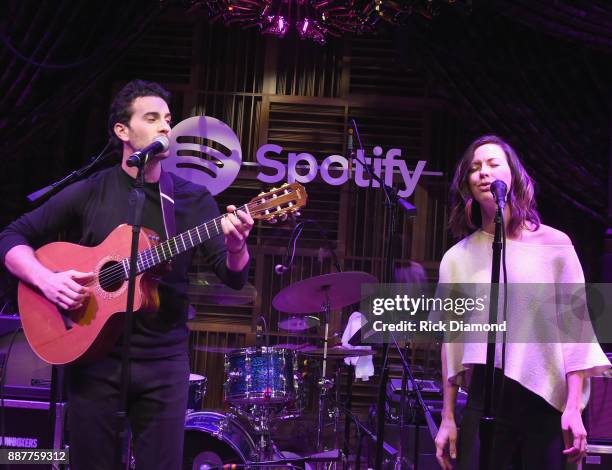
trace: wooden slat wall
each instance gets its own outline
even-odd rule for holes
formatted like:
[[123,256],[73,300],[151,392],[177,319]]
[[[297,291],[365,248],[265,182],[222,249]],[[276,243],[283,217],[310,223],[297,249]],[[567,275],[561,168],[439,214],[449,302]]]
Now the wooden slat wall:
[[[419,70],[399,65],[391,36],[333,40],[323,47],[289,37],[283,40],[261,36],[256,31],[245,31],[181,18],[175,14],[171,21],[152,28],[144,40],[126,59],[126,73],[161,81],[172,90],[181,113],[175,120],[202,114],[213,116],[229,124],[241,139],[244,162],[255,162],[256,148],[265,143],[274,143],[284,148],[279,160],[286,161],[289,152],[309,152],[320,162],[329,155],[346,153],[346,135],[352,118],[357,120],[367,156],[371,156],[374,145],[402,149],[402,157],[411,170],[421,158],[427,161],[426,170],[445,172],[444,176],[423,176],[411,200],[420,211],[414,220],[399,215],[398,266],[414,259],[423,264],[431,281],[437,278],[437,263],[449,242],[445,229],[448,174],[457,151],[461,128],[450,107],[438,99],[430,99],[431,80]],[[264,315],[273,333],[271,343],[300,342],[309,338],[287,336],[277,330],[278,321],[289,316],[272,308],[272,300],[279,291],[297,281],[334,270],[318,229],[307,225],[300,240],[294,268],[283,276],[273,274],[274,266],[282,262],[293,223],[275,226],[256,224],[248,241],[252,259],[249,280],[257,293],[255,300],[244,305],[214,305],[198,293],[197,280],[206,269],[203,256],[197,254],[192,270],[192,300],[198,315],[191,322],[192,372],[208,376],[209,384],[204,407],[222,407],[223,354],[205,350],[220,347],[241,347],[252,344],[255,319]],[[316,219],[335,243],[343,270],[364,270],[380,278],[385,245],[384,228],[387,215],[382,203],[382,192],[375,188],[358,188],[352,181],[341,187],[331,187],[318,179],[307,185],[310,200],[301,217]],[[245,167],[233,186],[217,196],[220,207],[249,200],[266,187],[254,177],[259,170]],[[430,374],[438,365],[438,345],[410,347],[410,360]],[[355,405],[363,413],[376,399],[378,375],[369,382],[355,385]],[[350,312],[346,310],[332,316],[332,332],[340,333]],[[322,327],[304,336],[321,335]],[[168,60],[168,50],[176,53]],[[397,364],[395,353],[390,363]]]

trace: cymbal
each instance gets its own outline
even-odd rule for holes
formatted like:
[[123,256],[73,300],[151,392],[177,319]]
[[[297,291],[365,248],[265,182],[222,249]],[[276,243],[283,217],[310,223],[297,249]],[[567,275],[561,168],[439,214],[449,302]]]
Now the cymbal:
[[307,343],[296,344],[290,343],[279,343],[271,347],[278,349],[283,349],[295,351],[300,351],[301,349],[310,347],[311,345]]
[[310,328],[317,326],[319,323],[319,318],[312,316],[308,316],[300,317],[292,316],[288,318],[280,321],[278,323],[279,330],[280,329],[292,332],[297,332],[304,331]]
[[[245,349],[245,347],[239,348],[233,347],[211,346],[194,346],[194,350],[208,353],[229,354],[242,349]],[[294,351],[300,351],[304,348],[308,348],[313,347],[307,343],[296,344],[290,343],[280,343],[269,347],[272,349],[284,349]],[[255,346],[251,346],[251,348],[255,348]]]
[[218,346],[193,346],[194,350],[204,352],[211,353],[228,354],[241,348],[234,348]]
[[377,279],[373,276],[364,272],[343,272],[316,276],[296,282],[281,290],[274,298],[272,304],[279,311],[288,313],[299,314],[318,312],[322,311],[325,304],[329,299],[330,310],[337,310],[362,300],[361,285],[368,283],[376,283]]
[[[357,357],[373,355],[376,353],[372,350],[356,349],[348,348],[341,346],[336,346],[334,347],[328,347],[327,354],[327,359],[342,359],[348,357]],[[323,357],[323,348],[310,349],[304,348],[299,351],[299,352],[307,356]]]
[[202,304],[225,305],[243,305],[252,303],[257,296],[257,292],[255,288],[252,284],[248,283],[240,290],[233,289],[224,284],[213,272],[203,272],[190,275],[189,297],[195,302]]

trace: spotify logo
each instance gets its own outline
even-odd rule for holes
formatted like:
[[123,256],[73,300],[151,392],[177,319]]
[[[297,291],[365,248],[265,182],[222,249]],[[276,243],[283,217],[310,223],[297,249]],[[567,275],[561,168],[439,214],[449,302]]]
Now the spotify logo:
[[[218,119],[207,116],[195,116],[182,121],[173,128],[170,136],[169,157],[162,162],[164,170],[172,172],[185,179],[200,185],[206,186],[212,195],[217,195],[231,185],[238,175],[242,161],[242,153],[240,143],[238,138],[230,127]],[[215,149],[197,142],[206,139],[215,143]]]

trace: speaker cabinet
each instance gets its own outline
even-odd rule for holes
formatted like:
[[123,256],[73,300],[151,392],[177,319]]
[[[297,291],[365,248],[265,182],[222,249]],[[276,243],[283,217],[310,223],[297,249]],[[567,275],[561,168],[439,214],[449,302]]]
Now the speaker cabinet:
[[589,401],[586,412],[586,420],[587,433],[589,442],[612,443],[612,377],[601,376],[591,377],[591,392]]
[[12,331],[0,337],[0,367],[6,374],[4,389],[4,397],[18,398],[50,401],[51,366],[40,359],[31,349],[22,330],[15,336],[9,357],[8,353],[9,344],[13,335]]
[[[55,421],[51,422],[50,404],[46,401],[26,400],[5,399],[2,411],[5,433],[2,440],[6,449],[59,449],[63,448],[63,434],[65,411],[65,403],[61,402],[56,405]],[[42,465],[19,465],[19,470],[40,470]]]

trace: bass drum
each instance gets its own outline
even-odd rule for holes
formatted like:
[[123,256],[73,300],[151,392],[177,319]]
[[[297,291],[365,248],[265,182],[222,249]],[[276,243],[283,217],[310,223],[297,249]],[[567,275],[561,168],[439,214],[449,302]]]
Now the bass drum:
[[243,426],[234,418],[225,414],[213,412],[198,412],[187,415],[185,426],[185,436],[183,458],[183,470],[199,470],[204,468],[221,466],[227,464],[243,464],[254,460],[256,456],[256,448],[253,441]]

